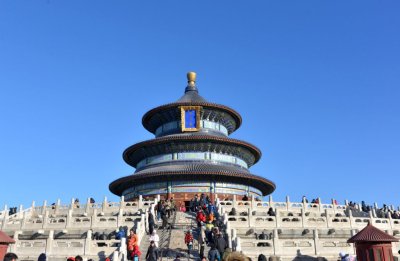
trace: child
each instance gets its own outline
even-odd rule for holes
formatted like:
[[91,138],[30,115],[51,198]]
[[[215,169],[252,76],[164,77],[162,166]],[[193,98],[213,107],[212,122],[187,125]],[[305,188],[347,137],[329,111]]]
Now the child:
[[193,246],[193,236],[190,230],[188,230],[185,235],[185,244],[187,245],[188,249],[188,253],[190,256],[190,252]]

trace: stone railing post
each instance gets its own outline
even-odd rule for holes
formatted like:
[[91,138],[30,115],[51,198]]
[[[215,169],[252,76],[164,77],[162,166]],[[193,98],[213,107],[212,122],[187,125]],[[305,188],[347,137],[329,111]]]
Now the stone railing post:
[[73,198],[71,198],[71,200],[69,208],[70,210],[74,208],[75,204],[75,199]]
[[[88,230],[87,232],[87,236],[85,240],[84,253],[85,256],[90,255],[92,254],[91,251],[92,235],[92,230]],[[98,253],[93,253],[93,254],[97,254]]]
[[144,222],[145,226],[145,230],[147,233],[148,227],[149,229],[148,220],[149,212],[147,208],[145,210],[144,218],[145,218]]
[[325,209],[325,215],[327,227],[328,228],[332,226],[332,223],[328,215],[328,211],[329,210]]
[[123,261],[127,260],[127,247],[126,238],[122,238],[121,240],[121,244],[119,248],[120,254],[121,252],[123,256],[121,260],[125,260]]
[[275,207],[273,205],[273,199],[271,194],[269,197],[269,207],[273,207],[271,208]]
[[305,210],[303,209],[301,209],[301,213],[302,223],[302,227],[304,228],[306,224],[307,221],[306,220]]
[[276,227],[280,227],[282,226],[281,213],[278,212],[276,208],[275,210],[275,219]]
[[23,229],[24,229],[28,218],[28,213],[26,212],[23,213],[23,218],[21,222],[20,228]]
[[228,222],[228,214],[225,212],[223,215],[224,224],[227,224]]
[[322,202],[320,197],[318,197],[318,206],[319,212],[322,212],[323,208],[322,207]]
[[275,256],[281,254],[281,250],[279,244],[279,235],[278,230],[276,227],[273,231],[273,240],[274,250],[274,254]]
[[43,223],[42,228],[47,228],[49,223],[49,210],[46,210],[43,217]]
[[252,228],[254,224],[253,225],[252,219],[252,215],[250,207],[248,210],[247,208],[248,212],[247,214],[248,218],[248,223],[250,228]]
[[5,205],[4,210],[4,215],[2,225],[1,230],[5,230],[7,223],[7,222],[9,215],[9,211],[7,205]]
[[386,232],[389,233],[391,235],[393,235],[393,222],[390,212],[388,216],[389,221],[390,231]]
[[320,245],[319,240],[318,229],[314,229],[313,232],[314,245],[315,249],[315,255],[317,255],[317,257],[320,253]]
[[124,209],[125,207],[125,197],[123,196],[121,196],[120,201],[120,209]]
[[236,245],[236,250],[237,252],[241,252],[241,241],[240,237],[236,237],[236,241],[235,239]]
[[143,207],[143,196],[141,195],[139,195],[139,200],[138,204],[140,209],[144,208]]
[[235,195],[233,195],[233,202],[232,206],[235,208],[237,208],[237,196]]
[[370,210],[369,214],[370,218],[377,218],[376,209],[371,209],[373,210]]
[[102,206],[102,211],[105,212],[108,207],[107,197],[105,195]]
[[123,218],[123,214],[124,210],[120,208],[118,213],[117,220],[117,225],[118,227],[122,226],[124,217]]
[[231,233],[230,232],[226,234],[228,234],[228,247],[231,249],[233,249],[233,247]]
[[352,211],[351,209],[348,209],[350,224],[351,229],[352,229],[356,228],[354,226],[355,224],[354,223]]
[[44,215],[47,209],[47,200],[44,200],[42,209],[41,214]]
[[31,214],[32,215],[33,215],[35,211],[35,201],[32,201],[31,208],[31,212],[30,210]]
[[72,227],[72,222],[73,218],[72,214],[73,216],[73,209],[69,209],[68,211],[66,223],[66,227],[68,228]]
[[290,204],[290,200],[289,196],[286,196],[286,202],[287,210],[289,211],[291,209]]
[[10,252],[16,253],[14,252],[16,252],[16,248],[19,238],[18,238],[20,233],[21,235],[22,233],[22,231],[16,230],[14,233],[13,239],[15,240],[15,244],[11,244],[10,247]]
[[61,203],[61,200],[59,199],[58,198],[56,203],[55,210],[56,215],[59,211]]
[[54,230],[50,230],[49,233],[48,238],[46,240],[46,252],[47,256],[50,256],[52,254],[52,250],[54,239]]
[[91,219],[92,217],[92,227],[97,227],[98,222],[97,219],[98,212],[97,214],[98,210],[97,209],[93,209],[93,213]]
[[119,252],[120,251],[116,250],[113,252],[112,259],[113,260],[118,260],[119,261]]
[[91,207],[90,198],[87,198],[85,212],[89,214],[87,215],[90,215],[90,211]]
[[21,205],[20,204],[19,209],[18,215],[17,215],[19,219],[23,218],[23,205]]
[[232,233],[232,237],[231,235],[233,241],[234,240],[237,238],[237,230],[235,229],[231,229]]

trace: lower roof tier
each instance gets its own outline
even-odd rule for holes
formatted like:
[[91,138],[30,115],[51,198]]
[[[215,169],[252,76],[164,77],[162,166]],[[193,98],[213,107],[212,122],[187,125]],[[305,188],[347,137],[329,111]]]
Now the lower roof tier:
[[132,187],[156,181],[158,182],[167,181],[185,181],[189,180],[198,181],[204,181],[227,182],[241,184],[251,186],[261,191],[264,196],[271,194],[275,189],[275,185],[272,181],[256,175],[244,172],[231,170],[219,167],[213,167],[207,164],[194,164],[190,165],[183,165],[179,168],[170,168],[166,167],[146,169],[125,177],[120,178],[112,182],[109,186],[110,191],[120,197],[124,191]]

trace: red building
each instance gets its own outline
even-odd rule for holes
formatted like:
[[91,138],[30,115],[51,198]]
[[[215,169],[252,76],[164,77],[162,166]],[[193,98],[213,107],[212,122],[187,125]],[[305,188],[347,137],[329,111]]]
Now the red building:
[[9,244],[13,244],[16,242],[13,239],[6,234],[4,232],[0,231],[0,260],[3,260],[4,256],[7,252],[7,251]]
[[360,261],[393,261],[392,242],[398,242],[398,239],[382,231],[375,227],[370,224],[368,224],[365,228],[348,240],[348,243],[354,243],[356,248],[357,260]]

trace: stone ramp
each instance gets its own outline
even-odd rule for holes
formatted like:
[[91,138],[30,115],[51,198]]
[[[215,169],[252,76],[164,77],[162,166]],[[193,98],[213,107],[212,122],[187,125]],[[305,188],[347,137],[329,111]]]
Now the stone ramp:
[[174,222],[172,222],[173,229],[170,230],[169,243],[168,248],[164,249],[163,259],[174,259],[178,254],[182,258],[186,258],[195,260],[199,259],[198,249],[198,245],[196,239],[194,242],[194,248],[188,256],[187,246],[184,241],[185,233],[188,229],[195,230],[196,226],[195,218],[192,213],[176,212],[175,215]]

